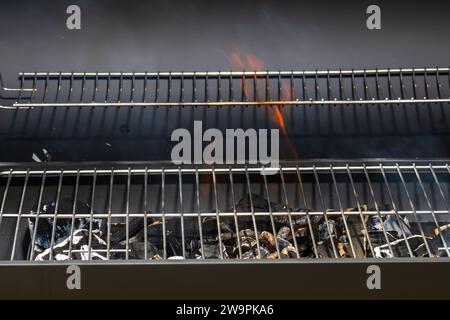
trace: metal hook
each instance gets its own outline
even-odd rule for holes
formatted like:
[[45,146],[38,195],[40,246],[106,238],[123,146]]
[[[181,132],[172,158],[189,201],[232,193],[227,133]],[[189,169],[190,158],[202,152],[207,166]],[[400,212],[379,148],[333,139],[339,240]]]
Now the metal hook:
[[[1,93],[2,91],[11,92],[20,92],[18,93],[27,92],[35,92],[36,90],[37,89],[23,88],[10,88],[5,86],[4,83],[1,73],[0,74],[0,98],[2,98],[3,97]],[[0,109],[30,109],[33,107],[22,107],[8,106],[0,105]]]

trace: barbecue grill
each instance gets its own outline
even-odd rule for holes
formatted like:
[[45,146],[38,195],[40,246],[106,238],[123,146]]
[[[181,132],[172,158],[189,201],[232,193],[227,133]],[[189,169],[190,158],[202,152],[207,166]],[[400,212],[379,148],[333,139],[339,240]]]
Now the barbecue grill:
[[[242,12],[232,13],[248,22],[249,35],[239,34],[244,45],[233,47],[230,71],[216,71],[221,65],[191,71],[161,71],[142,62],[136,72],[116,72],[114,61],[101,71],[92,71],[92,65],[57,72],[28,67],[32,72],[3,71],[0,75],[0,267],[1,297],[95,297],[207,298],[416,297],[448,297],[447,284],[450,253],[450,181],[449,138],[450,68],[443,66],[418,67],[412,58],[403,56],[404,66],[396,69],[388,62],[368,64],[373,56],[351,68],[347,66],[307,70],[289,69],[299,64],[291,58],[304,47],[278,45],[281,29],[293,30],[302,18],[287,16],[284,26],[267,32],[273,43],[275,67],[270,71],[249,53],[254,30],[273,23],[263,6],[242,5]],[[170,161],[170,133],[176,128],[190,128],[195,120],[201,120],[206,128],[280,129],[280,161],[267,166],[260,163],[205,164],[201,163],[176,164]],[[185,49],[194,48],[168,26],[175,23],[171,10],[157,3],[161,18],[145,19],[149,30],[164,29],[182,43],[173,53],[169,68],[177,70]],[[67,290],[67,266],[81,266],[83,290]],[[381,266],[383,290],[369,290],[366,284],[369,265]],[[215,28],[217,14],[201,15],[196,24]],[[31,41],[24,52],[44,50],[41,44]],[[160,45],[159,35],[145,34],[145,41]],[[199,13],[188,6],[185,17],[198,17]],[[127,46],[121,46],[117,54],[125,56]],[[219,42],[230,40],[218,31]],[[334,46],[333,35],[322,35]],[[135,51],[147,52],[146,42]],[[83,47],[75,38],[73,48]],[[392,56],[400,51],[392,44]],[[231,17],[231,12],[224,8],[223,14]],[[309,30],[315,38],[320,32]],[[194,34],[203,34],[196,26]],[[284,58],[289,68],[282,68]],[[430,58],[430,63],[443,63]]]
[[[24,261],[31,265],[61,261],[80,263],[94,261],[157,264],[167,260],[180,265],[211,260],[226,263],[250,262],[257,265],[264,261],[343,261],[350,260],[375,263],[385,260],[433,261],[450,257],[449,218],[450,167],[447,160],[362,159],[281,161],[276,168],[257,165],[176,165],[167,162],[135,163],[112,162],[108,163],[70,163],[8,164],[1,167],[1,193],[0,222],[3,236],[1,258],[13,264]],[[59,73],[20,73],[18,88],[3,88],[2,112],[29,112],[44,108],[147,108],[166,107],[175,108],[251,106],[257,108],[319,108],[323,105],[386,107],[390,105],[410,107],[441,106],[449,102],[450,68],[406,68],[322,71],[232,72]]]

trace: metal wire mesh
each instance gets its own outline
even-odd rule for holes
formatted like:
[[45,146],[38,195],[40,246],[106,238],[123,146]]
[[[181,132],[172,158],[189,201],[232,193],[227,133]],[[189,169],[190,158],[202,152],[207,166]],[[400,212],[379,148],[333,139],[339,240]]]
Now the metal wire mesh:
[[29,165],[2,168],[0,176],[0,235],[2,239],[0,250],[0,260],[120,260],[209,259],[230,260],[253,259],[312,259],[450,257],[449,227],[450,169],[447,161],[421,162],[339,162],[316,161],[311,163],[282,163],[280,170],[253,166],[205,167],[144,164],[79,165]]
[[292,105],[409,104],[434,103],[450,103],[450,75],[449,68],[404,68],[402,69],[380,69],[317,71],[271,71],[245,72],[136,72],[132,73],[78,72],[55,72],[19,73],[20,88],[14,89],[5,89],[0,82],[0,87],[7,91],[15,91],[15,96],[3,99],[4,108],[65,107],[92,107],[181,106]]

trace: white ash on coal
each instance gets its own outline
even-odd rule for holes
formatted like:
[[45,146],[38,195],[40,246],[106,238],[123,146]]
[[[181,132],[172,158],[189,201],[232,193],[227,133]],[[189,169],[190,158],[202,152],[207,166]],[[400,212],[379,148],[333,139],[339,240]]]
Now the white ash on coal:
[[[66,238],[53,247],[53,256],[55,260],[60,260],[60,261],[72,259],[77,260],[107,260],[106,255],[96,252],[101,250],[105,252],[107,248],[106,243],[99,235],[99,230],[94,230],[91,235],[91,247],[89,247],[89,230],[85,229],[78,229],[73,232],[72,236]],[[51,249],[49,248],[37,255],[35,260],[39,261],[48,260],[50,259]],[[71,242],[72,246],[69,246]]]
[[[39,217],[39,215],[54,215],[57,206],[55,201],[42,204],[40,209],[31,211],[31,213],[34,217],[28,219],[30,234],[30,239],[34,239],[34,250],[36,255],[47,251],[53,243],[54,248],[62,242],[66,243],[71,238],[70,235],[75,235],[78,230],[89,230],[91,224],[89,218],[57,218],[54,224],[55,218],[45,217]],[[58,213],[68,214],[73,212],[73,200],[69,198],[62,198],[58,204]],[[92,224],[92,230],[98,238],[104,234],[105,225],[101,219],[93,219]],[[91,210],[89,205],[78,200],[75,205],[75,214],[90,214]],[[77,245],[81,245],[82,241],[78,241]],[[76,247],[74,250],[81,249]],[[85,233],[83,232],[78,232],[79,234]],[[45,257],[45,254],[40,257]]]

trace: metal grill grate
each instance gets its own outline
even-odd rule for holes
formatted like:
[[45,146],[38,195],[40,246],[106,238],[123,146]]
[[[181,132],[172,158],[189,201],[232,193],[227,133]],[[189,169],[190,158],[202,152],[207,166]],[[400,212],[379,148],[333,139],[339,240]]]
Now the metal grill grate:
[[404,68],[402,69],[378,69],[323,71],[269,71],[247,72],[148,72],[123,73],[85,72],[19,73],[20,88],[15,89],[5,88],[0,80],[0,91],[14,91],[16,96],[2,97],[3,109],[46,107],[102,107],[177,106],[294,105],[406,104],[441,103],[450,103],[450,68]]
[[225,260],[290,258],[294,259],[400,257],[450,257],[449,223],[450,169],[448,162],[370,161],[361,162],[324,161],[284,163],[277,169],[251,166],[215,167],[199,167],[147,164],[82,165],[53,164],[45,166],[34,164],[0,169],[0,234],[1,238],[0,260],[148,260],[171,259],[221,259]]

